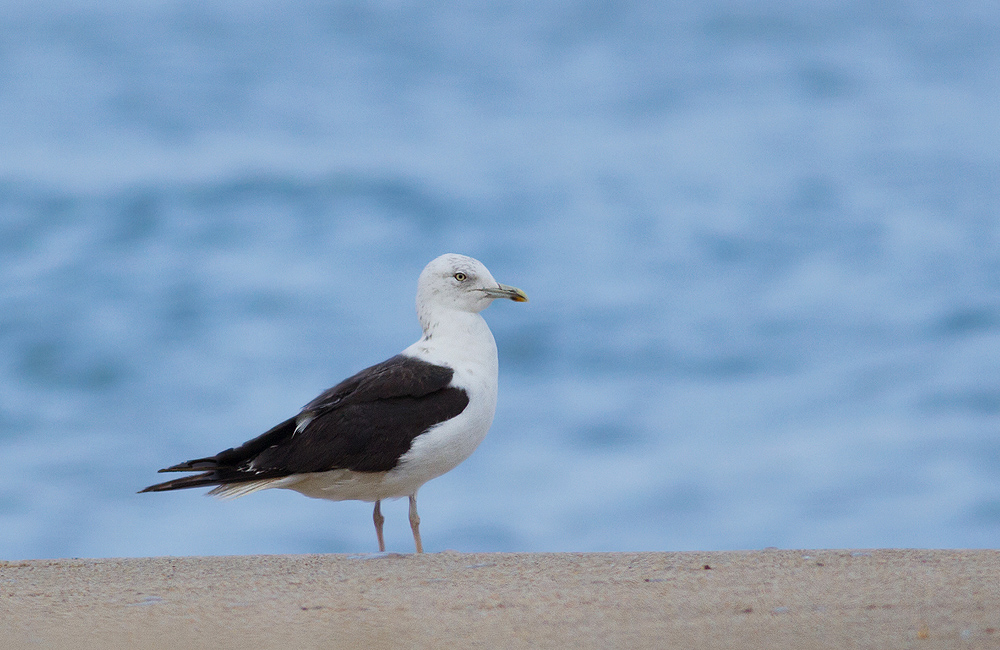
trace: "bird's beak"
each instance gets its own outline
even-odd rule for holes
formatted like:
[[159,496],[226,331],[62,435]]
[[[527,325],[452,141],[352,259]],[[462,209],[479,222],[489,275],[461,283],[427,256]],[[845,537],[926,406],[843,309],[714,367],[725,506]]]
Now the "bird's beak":
[[514,287],[501,284],[496,288],[486,288],[481,290],[492,298],[502,298],[509,299],[516,302],[527,302],[528,298],[522,290]]

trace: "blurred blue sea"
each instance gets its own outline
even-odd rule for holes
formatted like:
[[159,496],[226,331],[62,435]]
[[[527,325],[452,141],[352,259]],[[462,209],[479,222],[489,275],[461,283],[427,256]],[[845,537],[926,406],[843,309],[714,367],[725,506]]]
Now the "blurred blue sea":
[[[405,347],[420,335],[413,308],[416,277],[426,262],[442,252],[462,252],[484,260],[498,280],[524,288],[532,302],[495,304],[485,314],[496,335],[501,359],[500,403],[491,435],[469,461],[421,490],[424,544],[429,551],[710,550],[780,547],[998,547],[1000,540],[1000,6],[993,2],[698,1],[451,2],[428,7],[414,2],[41,2],[0,4],[0,558],[374,551],[370,505],[321,502],[279,489],[226,503],[196,492],[135,495],[167,464],[220,451],[262,432],[344,377]],[[412,551],[404,501],[385,504],[389,550]]]

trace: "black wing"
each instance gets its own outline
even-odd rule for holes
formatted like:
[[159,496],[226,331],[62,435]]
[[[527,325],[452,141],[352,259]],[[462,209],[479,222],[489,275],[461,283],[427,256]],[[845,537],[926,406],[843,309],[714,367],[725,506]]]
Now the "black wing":
[[465,390],[449,386],[454,370],[402,355],[397,356],[360,372],[323,393],[304,407],[298,416],[285,421],[238,447],[228,449],[214,456],[185,462],[159,471],[205,471],[201,474],[147,487],[142,492],[234,483],[287,476],[292,474],[342,469],[366,472],[378,472],[391,470],[409,449],[413,440],[432,426],[456,416],[466,408],[469,400]]

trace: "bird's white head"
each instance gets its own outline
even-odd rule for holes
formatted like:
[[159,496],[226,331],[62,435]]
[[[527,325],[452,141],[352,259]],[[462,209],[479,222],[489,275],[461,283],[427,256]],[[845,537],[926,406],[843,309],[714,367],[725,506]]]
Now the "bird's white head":
[[442,310],[451,310],[472,313],[478,313],[490,305],[492,301],[498,298],[510,299],[516,302],[527,302],[527,296],[519,289],[498,283],[486,267],[479,261],[467,256],[456,254],[446,254],[438,257],[429,263],[420,274],[417,293],[417,310],[423,325],[427,325],[426,319],[430,318],[432,313]]

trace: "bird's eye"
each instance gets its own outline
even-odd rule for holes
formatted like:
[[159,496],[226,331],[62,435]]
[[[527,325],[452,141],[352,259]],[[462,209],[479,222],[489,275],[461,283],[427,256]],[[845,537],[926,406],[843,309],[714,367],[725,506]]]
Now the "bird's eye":
[[467,274],[460,272],[456,272],[453,277],[460,282],[464,282],[467,278]]

